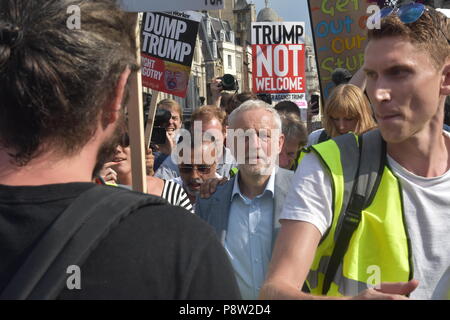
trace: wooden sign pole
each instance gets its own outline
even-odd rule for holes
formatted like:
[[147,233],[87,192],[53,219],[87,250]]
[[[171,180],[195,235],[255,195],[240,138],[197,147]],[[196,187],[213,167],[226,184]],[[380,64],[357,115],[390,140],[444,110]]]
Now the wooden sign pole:
[[151,138],[152,134],[154,121],[156,112],[157,103],[159,95],[159,91],[153,90],[152,91],[152,97],[146,126],[145,131],[145,145],[148,149],[150,146]]
[[[147,192],[146,168],[145,159],[144,127],[143,97],[141,72],[140,70],[132,74],[130,81],[130,98],[128,110],[128,129],[130,140],[132,167],[132,186],[134,191]],[[140,39],[139,14],[137,13],[130,13],[130,23],[135,26],[136,52],[137,63],[140,67],[141,60]]]

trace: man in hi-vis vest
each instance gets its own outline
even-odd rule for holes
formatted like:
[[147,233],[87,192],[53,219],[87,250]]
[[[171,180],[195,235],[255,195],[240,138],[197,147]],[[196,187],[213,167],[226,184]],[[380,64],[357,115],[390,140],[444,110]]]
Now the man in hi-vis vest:
[[[387,299],[417,299],[446,298],[447,293],[437,298],[435,292],[442,282],[450,264],[450,135],[443,131],[444,107],[446,96],[450,94],[450,36],[448,18],[432,8],[414,2],[398,8],[384,8],[375,16],[369,17],[369,22],[378,22],[378,28],[369,30],[363,69],[367,79],[367,93],[371,101],[379,128],[359,137],[352,134],[315,145],[303,153],[280,218],[281,228],[266,281],[259,296],[265,299],[326,299],[330,298]],[[363,168],[376,161],[380,164],[372,179]],[[374,190],[364,196],[364,191],[374,185]],[[370,184],[360,180],[365,174]],[[347,185],[356,181],[353,189]]]

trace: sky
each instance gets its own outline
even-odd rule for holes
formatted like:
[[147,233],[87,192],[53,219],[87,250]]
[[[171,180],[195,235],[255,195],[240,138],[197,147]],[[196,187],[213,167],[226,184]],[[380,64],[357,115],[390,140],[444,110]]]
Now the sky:
[[[312,39],[311,29],[310,27],[307,0],[269,0],[269,7],[275,10],[281,18],[282,17],[285,21],[290,21],[294,22],[303,21],[307,24],[307,33]],[[259,11],[265,7],[265,0],[249,0],[246,2],[250,2],[255,3],[257,15]]]

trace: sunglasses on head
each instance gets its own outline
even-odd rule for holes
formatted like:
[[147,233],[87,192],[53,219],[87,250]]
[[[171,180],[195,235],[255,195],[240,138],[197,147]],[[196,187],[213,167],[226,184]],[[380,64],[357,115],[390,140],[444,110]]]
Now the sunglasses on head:
[[209,174],[211,171],[211,166],[207,165],[196,165],[184,164],[179,166],[179,169],[181,173],[191,173],[194,169],[198,171],[199,173],[204,174]]
[[[402,22],[406,24],[414,23],[422,16],[424,12],[429,10],[424,4],[420,3],[411,3],[400,6],[393,6],[385,7],[378,12],[369,17],[369,21],[373,26],[377,22],[386,17],[392,14],[396,14],[400,20]],[[449,39],[444,33],[441,29],[439,29],[447,40],[450,43]],[[434,15],[432,15],[432,18],[435,19]]]

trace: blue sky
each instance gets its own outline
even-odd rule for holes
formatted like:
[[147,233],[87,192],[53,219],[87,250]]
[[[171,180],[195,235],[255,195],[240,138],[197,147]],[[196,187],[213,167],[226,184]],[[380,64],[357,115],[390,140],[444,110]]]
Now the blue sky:
[[[312,38],[311,29],[309,26],[309,16],[308,9],[307,0],[269,0],[269,6],[273,9],[286,21],[304,21],[307,25],[307,34]],[[265,7],[265,0],[248,0],[248,2],[253,2],[256,6],[256,12],[258,12]]]

